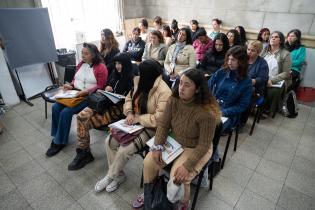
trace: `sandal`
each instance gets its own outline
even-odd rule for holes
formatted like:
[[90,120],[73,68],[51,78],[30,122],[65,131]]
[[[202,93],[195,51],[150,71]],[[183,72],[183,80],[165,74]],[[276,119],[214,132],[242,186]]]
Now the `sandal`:
[[141,209],[144,205],[144,193],[138,195],[136,200],[133,201],[132,207],[135,209]]

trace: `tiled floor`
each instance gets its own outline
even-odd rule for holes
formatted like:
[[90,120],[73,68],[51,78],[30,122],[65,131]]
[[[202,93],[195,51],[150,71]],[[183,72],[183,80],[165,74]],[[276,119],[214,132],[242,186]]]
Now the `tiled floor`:
[[[109,194],[105,192],[96,194],[93,189],[97,180],[105,175],[108,167],[104,147],[105,132],[91,130],[92,142],[91,146],[95,161],[78,171],[67,171],[67,165],[75,155],[76,122],[74,117],[71,130],[69,145],[55,157],[46,158],[45,153],[50,143],[50,112],[47,121],[44,117],[44,102],[40,99],[33,100],[35,106],[31,107],[24,103],[18,105],[7,111],[6,115],[0,118],[5,126],[5,131],[0,137],[0,209],[112,209],[130,209],[130,203],[140,191],[139,184],[142,166],[140,157],[134,157],[128,164],[125,170],[129,179],[116,192]],[[202,190],[198,200],[197,209],[227,210],[231,209],[244,210],[292,209],[305,210],[315,209],[315,109],[301,104],[299,114],[296,119],[285,118],[279,115],[274,119],[268,119],[261,122],[255,129],[253,136],[248,135],[249,122],[244,133],[240,134],[239,147],[235,153],[230,149],[224,170],[215,178],[212,192]],[[220,148],[224,147],[227,138],[222,138]]]

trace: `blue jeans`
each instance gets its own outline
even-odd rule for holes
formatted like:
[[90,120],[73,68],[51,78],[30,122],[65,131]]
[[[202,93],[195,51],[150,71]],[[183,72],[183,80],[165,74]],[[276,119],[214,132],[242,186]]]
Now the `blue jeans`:
[[55,103],[52,107],[52,119],[51,136],[54,137],[53,142],[56,144],[67,144],[68,142],[68,138],[72,120],[73,115],[78,113],[85,108],[88,104],[86,100],[74,107],[70,108],[58,103]]

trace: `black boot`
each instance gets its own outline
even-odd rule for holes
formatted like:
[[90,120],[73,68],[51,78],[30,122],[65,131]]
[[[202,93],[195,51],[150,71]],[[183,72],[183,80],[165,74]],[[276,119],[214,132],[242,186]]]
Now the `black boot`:
[[47,150],[46,155],[47,157],[51,157],[55,155],[61,151],[66,145],[62,144],[56,144],[52,141],[50,148]]
[[76,150],[77,154],[73,161],[68,165],[68,170],[77,170],[82,168],[87,164],[93,161],[94,159],[94,158],[91,152],[90,153],[90,149],[81,149],[77,148]]

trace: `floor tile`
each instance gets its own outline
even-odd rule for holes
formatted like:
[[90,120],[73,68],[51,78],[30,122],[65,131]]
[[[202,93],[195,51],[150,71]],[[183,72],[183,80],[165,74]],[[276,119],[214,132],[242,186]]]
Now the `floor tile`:
[[14,190],[16,191],[12,191],[1,196],[0,197],[0,209],[13,209],[11,210],[20,209],[26,209],[29,205],[29,204],[26,200],[18,190]]
[[280,195],[282,188],[284,182],[282,181],[283,182],[276,181],[270,178],[263,175],[261,175],[257,173],[255,173],[251,179],[247,187],[249,190],[254,192],[260,195],[266,199],[276,204]]
[[248,190],[245,190],[237,204],[235,209],[240,210],[274,210],[276,205],[257,194]]
[[284,182],[287,176],[289,169],[289,167],[276,163],[275,162],[263,159],[262,159],[256,171],[259,173],[271,178],[278,181]]
[[292,210],[307,210],[311,209],[312,205],[315,201],[311,197],[301,193],[294,189],[287,186],[284,186],[283,190],[282,190],[280,198],[278,204],[279,205],[287,209]]

